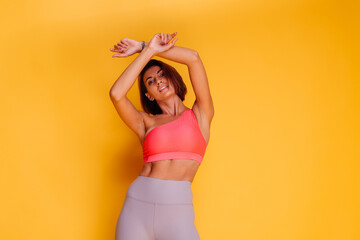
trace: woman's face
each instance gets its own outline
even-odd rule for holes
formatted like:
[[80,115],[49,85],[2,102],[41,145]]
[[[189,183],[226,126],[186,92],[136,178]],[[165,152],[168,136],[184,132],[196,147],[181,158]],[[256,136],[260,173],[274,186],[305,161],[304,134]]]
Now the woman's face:
[[164,76],[162,69],[158,66],[152,66],[145,72],[144,77],[144,83],[146,87],[148,92],[144,94],[151,100],[155,99],[156,101],[161,100],[174,93],[174,89],[170,81],[165,77]]

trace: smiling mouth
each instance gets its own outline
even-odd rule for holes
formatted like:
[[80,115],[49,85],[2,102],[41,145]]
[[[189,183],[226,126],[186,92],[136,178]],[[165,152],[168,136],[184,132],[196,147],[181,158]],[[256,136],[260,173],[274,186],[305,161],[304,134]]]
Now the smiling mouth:
[[169,86],[164,86],[160,89],[158,90],[161,92],[166,88]]

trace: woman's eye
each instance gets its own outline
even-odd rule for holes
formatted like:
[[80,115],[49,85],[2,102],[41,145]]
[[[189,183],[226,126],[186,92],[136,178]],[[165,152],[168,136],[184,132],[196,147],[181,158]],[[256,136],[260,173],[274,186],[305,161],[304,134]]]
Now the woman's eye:
[[154,82],[151,80],[147,83],[150,85]]

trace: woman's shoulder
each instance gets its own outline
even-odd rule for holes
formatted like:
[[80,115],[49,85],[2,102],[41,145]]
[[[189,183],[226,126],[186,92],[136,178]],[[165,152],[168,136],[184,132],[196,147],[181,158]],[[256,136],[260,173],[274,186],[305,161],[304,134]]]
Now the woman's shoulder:
[[140,111],[141,114],[143,118],[146,130],[147,129],[148,129],[150,125],[156,124],[157,120],[161,119],[161,118],[163,114],[161,114],[153,115],[153,114],[142,111]]

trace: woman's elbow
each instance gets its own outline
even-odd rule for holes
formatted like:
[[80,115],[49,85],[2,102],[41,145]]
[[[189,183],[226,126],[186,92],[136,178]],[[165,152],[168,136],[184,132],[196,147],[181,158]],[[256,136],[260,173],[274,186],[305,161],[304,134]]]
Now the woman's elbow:
[[192,61],[196,61],[200,59],[199,53],[195,50],[193,50],[192,53]]
[[109,95],[112,100],[116,100],[117,101],[123,98],[124,96],[124,95],[117,92],[113,89],[112,88],[109,92]]

